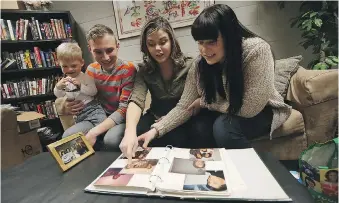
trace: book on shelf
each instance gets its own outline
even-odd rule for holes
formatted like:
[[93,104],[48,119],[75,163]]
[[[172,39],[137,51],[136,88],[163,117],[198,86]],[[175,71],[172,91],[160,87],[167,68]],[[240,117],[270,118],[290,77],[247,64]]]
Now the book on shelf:
[[35,46],[32,50],[20,50],[16,52],[11,53],[7,51],[3,51],[2,54],[2,59],[4,60],[8,59],[15,60],[17,65],[17,69],[27,69],[42,68],[46,68],[59,66],[59,64],[56,56],[57,56],[55,51],[52,51],[52,49],[48,49],[47,51],[42,51],[39,47]]
[[[72,32],[70,24],[66,23],[63,19],[49,19],[48,22],[43,22],[38,20],[33,17],[30,19],[23,19],[21,18],[17,20],[8,20],[2,19],[0,20],[1,28],[1,40],[9,40],[13,41],[18,40],[31,40],[29,39],[38,40],[42,40],[61,39],[72,38]],[[27,31],[29,27],[30,31]]]
[[[175,148],[168,146],[168,147],[143,148],[139,147],[130,164],[124,155],[121,155],[91,183],[85,189],[85,191],[96,193],[140,195],[150,196],[171,197],[177,197],[183,199],[209,199],[234,200],[253,201],[257,200],[262,201],[291,201],[291,200],[277,182],[253,149],[246,149],[240,152],[226,150],[222,148],[206,149],[193,149]],[[241,158],[250,158],[247,174],[239,172],[242,166],[235,164],[234,160]],[[256,176],[249,179],[247,179],[252,176]]]
[[51,94],[53,93],[53,89],[56,84],[61,78],[61,76],[57,75],[52,75],[42,78],[34,78],[28,79],[28,78],[20,80],[12,81],[6,81],[8,82],[2,84],[1,87],[2,98],[7,99],[14,98],[18,98],[22,97],[40,95]]
[[31,103],[22,102],[18,103],[19,110],[24,111],[34,111],[39,113],[44,114],[46,119],[53,119],[58,117],[57,111],[56,109],[55,102],[51,100],[48,100],[44,102],[35,103],[31,102]]
[[2,72],[4,70],[16,69],[17,67],[16,60],[7,58],[1,61],[1,68]]

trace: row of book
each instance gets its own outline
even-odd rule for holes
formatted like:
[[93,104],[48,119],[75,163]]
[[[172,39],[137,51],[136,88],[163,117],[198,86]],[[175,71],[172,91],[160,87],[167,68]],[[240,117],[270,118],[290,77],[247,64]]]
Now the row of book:
[[[0,19],[1,29],[1,40],[27,40],[31,37],[33,40],[56,39],[61,39],[72,38],[72,32],[70,24],[65,23],[62,19],[50,19],[49,22],[40,22],[33,17],[31,17],[31,20],[21,18],[17,21],[11,20]],[[30,32],[29,34],[28,28],[30,28]]]
[[17,81],[9,81],[5,83],[2,84],[1,87],[2,98],[6,99],[13,98],[17,98],[29,96],[42,95],[47,94],[51,94],[53,93],[53,89],[56,84],[61,78],[63,76],[57,75],[52,75],[44,78],[40,78],[30,79],[26,78],[25,80]]
[[47,100],[47,101],[39,103],[19,103],[18,105],[21,111],[34,111],[39,113],[44,114],[46,119],[53,119],[58,117],[58,115],[56,109],[55,102],[51,100]]
[[48,51],[43,51],[38,47],[34,47],[33,50],[21,50],[17,52],[11,53],[10,53],[6,51],[2,52],[2,59],[4,60],[8,59],[15,60],[15,61],[17,65],[17,69],[24,69],[41,68],[45,68],[59,66],[58,60],[57,59],[56,52],[51,49],[46,50]]

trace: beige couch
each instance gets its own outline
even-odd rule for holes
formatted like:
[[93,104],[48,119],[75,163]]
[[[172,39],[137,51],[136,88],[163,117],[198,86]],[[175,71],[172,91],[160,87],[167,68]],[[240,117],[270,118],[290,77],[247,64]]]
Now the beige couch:
[[[300,153],[308,146],[316,142],[323,142],[335,136],[335,132],[338,127],[338,74],[337,70],[316,71],[312,70],[307,70],[300,67],[296,73],[292,76],[288,90],[287,95],[285,99],[293,108],[292,114],[289,118],[281,127],[274,131],[272,140],[269,140],[269,136],[265,135],[257,139],[252,141],[254,147],[259,150],[271,152],[281,160],[293,160],[298,159]],[[74,123],[72,116],[66,115],[62,107],[63,100],[59,98],[56,102],[57,107],[63,127],[66,129]],[[148,94],[147,105],[149,108],[150,98]]]
[[293,107],[292,113],[288,120],[278,129],[274,131],[272,140],[268,139],[267,135],[253,141],[253,145],[256,149],[271,152],[282,160],[291,160],[298,159],[299,155],[306,147],[311,145],[316,142],[324,142],[334,137],[337,129],[338,129],[338,70],[307,70],[301,67],[299,67],[298,71],[292,76],[285,101]]

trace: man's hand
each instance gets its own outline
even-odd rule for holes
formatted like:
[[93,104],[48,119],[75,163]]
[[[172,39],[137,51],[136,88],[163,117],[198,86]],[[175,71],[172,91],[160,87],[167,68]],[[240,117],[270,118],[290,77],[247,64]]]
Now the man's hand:
[[62,90],[65,89],[66,85],[66,81],[68,81],[64,78],[62,78],[62,80],[61,78],[57,84],[56,83],[56,87],[58,90]]
[[194,101],[187,109],[187,110],[191,112],[194,117],[196,115],[200,112],[201,108],[200,103],[201,98],[199,98]]
[[156,129],[154,128],[153,128],[147,132],[143,134],[138,137],[137,136],[138,142],[141,141],[144,143],[142,147],[145,148],[147,148],[148,144],[153,140],[158,133]]
[[97,136],[100,134],[95,130],[97,129],[93,128],[86,134],[85,138],[86,136],[86,138],[89,142],[91,146],[94,146],[95,142],[96,144]]
[[69,114],[76,115],[84,108],[84,105],[82,101],[78,100],[68,101],[66,100],[65,104],[66,110]]
[[136,131],[135,129],[131,130],[127,129],[125,130],[125,134],[119,146],[120,149],[124,156],[128,158],[128,163],[130,164],[132,161],[132,159],[135,155],[135,153],[138,147],[138,141]]

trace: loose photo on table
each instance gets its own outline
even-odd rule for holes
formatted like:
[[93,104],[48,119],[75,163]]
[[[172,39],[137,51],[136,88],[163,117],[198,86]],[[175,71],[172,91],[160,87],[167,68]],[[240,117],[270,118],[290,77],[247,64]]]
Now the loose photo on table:
[[227,188],[225,179],[223,171],[206,171],[205,174],[201,175],[186,175],[184,184],[183,188],[184,190],[205,191],[217,191],[215,192],[223,191],[227,191]]
[[121,168],[109,168],[94,184],[94,185],[101,186],[126,186],[129,182],[130,180],[133,176],[133,174],[122,174],[119,172],[123,169]]
[[220,153],[218,149],[204,148],[202,149],[190,149],[189,154],[190,152],[190,159],[200,159],[206,161],[220,161],[221,159]]
[[171,168],[170,168],[169,172],[173,173],[186,174],[190,174],[201,175],[205,174],[205,162],[201,160],[193,160],[177,158],[174,158],[172,164]]
[[121,173],[126,174],[151,174],[153,171],[158,162],[158,160],[156,159],[146,159],[142,160],[133,160],[132,163],[126,165],[121,172]]
[[55,149],[62,160],[64,164],[67,164],[73,160],[77,159],[78,158],[82,155],[89,151],[89,150],[81,137],[78,137],[70,141],[56,147],[55,148]]

